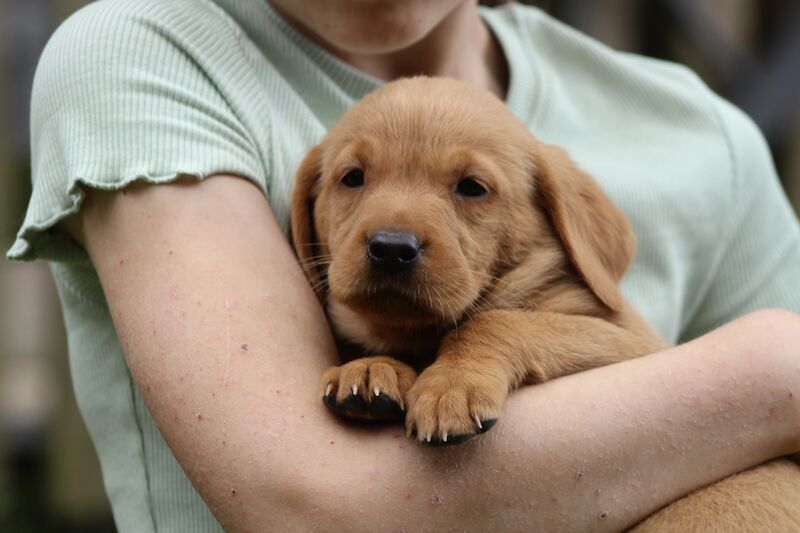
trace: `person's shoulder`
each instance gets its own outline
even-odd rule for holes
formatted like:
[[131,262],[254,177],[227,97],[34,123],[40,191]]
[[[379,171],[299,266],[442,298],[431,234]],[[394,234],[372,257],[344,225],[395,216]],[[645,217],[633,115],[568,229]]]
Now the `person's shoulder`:
[[496,20],[519,39],[525,49],[523,59],[542,77],[568,94],[584,95],[591,94],[595,103],[599,100],[606,104],[649,113],[655,106],[667,111],[673,119],[683,122],[717,123],[714,101],[717,97],[692,70],[683,65],[617,50],[561,22],[538,8],[513,3],[494,10]]
[[219,43],[234,45],[236,38],[230,35],[234,26],[226,17],[223,11],[210,2],[203,0],[99,0],[85,6],[71,15],[60,25],[49,39],[40,59],[37,76],[43,71],[61,76],[81,75],[95,67],[109,73],[115,72],[114,67],[140,57],[143,62],[155,59],[167,60],[170,53],[192,56],[211,46],[203,46],[204,41]]
[[121,29],[138,27],[145,28],[169,27],[174,25],[205,24],[211,21],[222,22],[225,18],[224,11],[208,0],[96,0],[76,11],[61,24],[53,35],[54,39],[76,36],[88,32],[93,36],[112,34]]
[[[141,55],[146,55],[147,45],[170,44],[175,47],[191,42],[200,42],[204,39],[212,40],[216,34],[230,33],[233,25],[222,10],[209,1],[203,0],[101,0],[91,3],[76,11],[59,26],[48,41],[42,57],[60,52],[64,56],[92,56],[91,52],[121,52],[138,50]],[[184,52],[192,53],[191,47],[184,47]]]
[[100,0],[89,4],[73,14],[57,28],[48,41],[37,64],[32,91],[32,120],[35,125],[69,109],[95,112],[116,107],[126,98],[142,99],[153,93],[160,80],[173,80],[171,86],[162,89],[173,91],[181,87],[195,87],[208,77],[207,70],[220,70],[226,56],[237,58],[239,49],[239,37],[236,33],[236,27],[217,6],[207,0]]
[[250,89],[248,62],[242,55],[236,27],[217,6],[206,0],[99,0],[74,13],[53,33],[38,62],[34,78],[30,110],[33,196],[20,234],[35,248],[40,233],[79,208],[83,185],[114,190],[138,179],[161,183],[177,175],[207,176],[222,170],[251,178],[263,185],[265,172],[258,149],[265,144],[265,136],[243,124],[240,118],[252,116],[250,106],[240,116],[234,109],[256,91]]
[[[495,18],[521,38],[523,43],[531,47],[529,57],[539,61],[553,59],[572,59],[575,63],[583,64],[597,61],[608,62],[605,66],[610,67],[621,66],[634,67],[668,79],[673,79],[702,86],[702,82],[691,69],[679,64],[617,50],[595,38],[564,23],[538,8],[533,6],[512,3],[489,10]],[[559,66],[570,68],[570,63],[564,64]]]
[[532,120],[531,125],[560,123],[565,135],[605,133],[608,137],[670,147],[690,153],[702,153],[719,168],[729,168],[732,172],[721,173],[719,178],[731,184],[737,169],[735,159],[752,157],[753,150],[746,147],[745,137],[763,147],[763,136],[749,118],[710,89],[694,71],[684,65],[617,50],[565,24],[536,8],[514,4],[493,9],[493,16],[504,32],[512,32],[524,51],[512,50],[518,64],[530,69],[538,80],[537,90],[543,95],[530,95],[544,102],[539,116]]

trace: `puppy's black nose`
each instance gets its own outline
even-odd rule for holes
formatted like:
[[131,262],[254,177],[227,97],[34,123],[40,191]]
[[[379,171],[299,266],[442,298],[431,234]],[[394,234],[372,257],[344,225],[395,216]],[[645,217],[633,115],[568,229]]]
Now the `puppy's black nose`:
[[372,265],[380,271],[391,274],[407,272],[419,258],[420,252],[419,243],[415,235],[403,232],[379,231],[369,237],[367,245],[367,255]]

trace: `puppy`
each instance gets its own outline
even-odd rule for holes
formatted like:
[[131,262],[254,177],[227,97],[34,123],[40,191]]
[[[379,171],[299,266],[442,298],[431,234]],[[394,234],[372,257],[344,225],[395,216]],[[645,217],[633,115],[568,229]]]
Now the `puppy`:
[[524,383],[539,383],[577,371],[656,351],[665,345],[620,295],[619,283],[633,256],[634,237],[626,219],[589,176],[578,170],[561,150],[538,142],[498,99],[469,85],[450,80],[417,78],[389,84],[356,104],[302,162],[297,177],[292,216],[293,240],[300,260],[326,310],[337,338],[346,343],[345,356],[366,355],[325,373],[322,386],[327,405],[348,417],[378,420],[405,416],[408,431],[427,443],[455,443],[493,426],[509,391]]
[[633,257],[635,237],[626,219],[589,176],[576,167],[562,150],[537,141],[497,98],[465,83],[447,79],[413,78],[384,85],[351,108],[320,144],[311,149],[299,167],[293,200],[292,239],[300,262],[328,316],[342,354],[349,362],[324,372],[320,391],[325,404],[339,415],[364,421],[405,420],[407,431],[426,444],[456,444],[490,429],[497,421],[508,393],[522,384],[540,383],[568,374],[658,351],[666,346],[620,293],[619,284]]

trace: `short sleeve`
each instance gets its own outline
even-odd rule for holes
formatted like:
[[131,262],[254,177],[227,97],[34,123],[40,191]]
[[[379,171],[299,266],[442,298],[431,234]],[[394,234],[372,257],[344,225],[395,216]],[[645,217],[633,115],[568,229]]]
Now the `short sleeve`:
[[10,259],[68,261],[85,261],[85,254],[75,243],[51,229],[58,221],[79,210],[86,186],[106,190],[118,190],[137,180],[161,184],[183,176],[201,178],[221,172],[244,176],[265,189],[264,164],[254,140],[215,80],[239,76],[242,72],[225,72],[225,65],[241,63],[224,59],[240,55],[235,35],[212,4],[196,1],[108,0],[91,4],[67,20],[50,39],[37,66],[33,87],[31,117],[32,195],[17,239],[7,254]]
[[722,125],[727,136],[734,175],[732,203],[727,216],[720,226],[726,228],[725,234],[720,235],[721,246],[701,304],[682,335],[682,341],[693,338],[753,310],[769,307],[778,307],[800,313],[800,227],[797,218],[780,185],[767,144],[755,124],[739,110],[726,102],[718,100],[717,104]]

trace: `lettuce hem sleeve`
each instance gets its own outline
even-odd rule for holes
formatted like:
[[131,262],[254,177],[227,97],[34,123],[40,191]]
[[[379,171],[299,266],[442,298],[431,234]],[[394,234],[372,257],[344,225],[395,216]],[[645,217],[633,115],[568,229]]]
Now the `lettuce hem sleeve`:
[[[210,172],[199,172],[181,171],[159,174],[132,174],[125,178],[112,181],[75,177],[69,181],[65,197],[62,198],[62,206],[45,210],[29,210],[12,246],[5,254],[8,260],[23,261],[46,260],[44,261],[88,263],[89,259],[85,250],[67,235],[53,230],[60,221],[78,212],[82,206],[85,196],[85,187],[105,191],[119,191],[136,182],[148,183],[156,185],[170,183],[182,178],[193,178],[198,182],[208,177],[221,174],[229,174],[246,179],[256,185],[263,194],[267,194],[263,183],[245,173],[219,170]],[[36,196],[42,190],[35,187],[29,206],[37,205]]]

